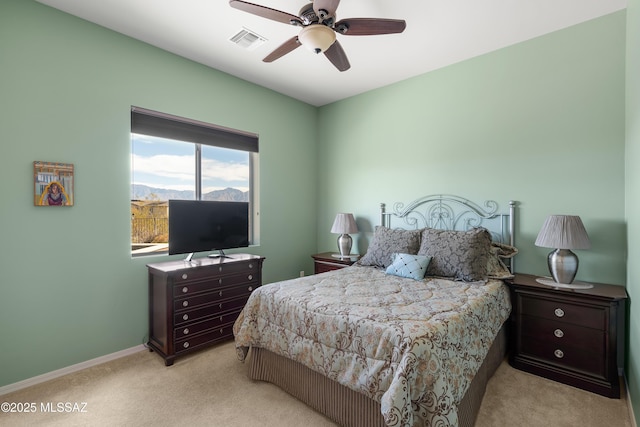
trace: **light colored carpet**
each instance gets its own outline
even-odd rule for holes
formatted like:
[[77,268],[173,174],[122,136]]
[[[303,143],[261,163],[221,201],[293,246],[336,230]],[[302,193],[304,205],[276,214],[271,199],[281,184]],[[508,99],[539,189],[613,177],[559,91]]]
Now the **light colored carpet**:
[[[166,367],[158,355],[145,351],[75,373],[0,397],[0,402],[35,403],[36,413],[0,413],[0,425],[5,426],[175,426],[180,425],[234,427],[254,425],[286,427],[328,427],[337,425],[271,384],[250,381],[246,375],[246,366],[237,360],[232,341],[176,360],[173,367]],[[515,370],[504,362],[490,382],[476,427],[518,426],[523,427],[604,426],[631,427],[626,401],[606,398]],[[59,402],[73,410],[76,403],[79,410],[86,402],[85,413],[52,412],[47,408],[57,408]]]
[[475,427],[517,426],[524,427],[632,427],[626,399],[612,399],[569,386],[524,372],[513,368],[505,361],[500,366],[489,382]]

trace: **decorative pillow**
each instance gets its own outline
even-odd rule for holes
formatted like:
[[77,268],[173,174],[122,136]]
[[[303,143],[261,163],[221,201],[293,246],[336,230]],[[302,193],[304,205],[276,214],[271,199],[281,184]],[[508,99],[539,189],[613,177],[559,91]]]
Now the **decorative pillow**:
[[393,229],[382,226],[376,226],[372,240],[365,254],[356,264],[370,266],[376,266],[386,268],[393,262],[393,253],[398,253],[417,254],[420,244],[420,236],[421,230],[415,230]]
[[421,244],[418,254],[433,257],[428,267],[427,274],[436,276],[449,277],[466,281],[472,281],[483,280],[487,278],[487,269],[491,246],[491,234],[484,228],[476,228],[466,231],[439,230],[425,227],[422,232]]
[[394,255],[392,264],[387,267],[386,274],[409,278],[416,280],[422,280],[426,273],[431,258],[426,256],[408,254],[404,253],[396,253]]
[[492,242],[488,259],[487,274],[489,278],[502,279],[507,279],[515,277],[509,270],[508,268],[500,258],[510,258],[518,253],[518,249],[512,246],[496,242]]
[[518,253],[518,249],[513,246],[508,245],[503,243],[496,242],[492,242],[492,247],[497,248],[497,256],[501,258],[511,258],[517,254]]

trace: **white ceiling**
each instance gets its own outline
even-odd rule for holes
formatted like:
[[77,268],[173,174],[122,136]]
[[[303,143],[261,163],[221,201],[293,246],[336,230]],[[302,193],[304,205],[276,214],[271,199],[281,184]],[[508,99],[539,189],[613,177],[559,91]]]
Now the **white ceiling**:
[[[408,27],[402,34],[367,36],[336,35],[351,62],[351,69],[340,73],[322,54],[317,55],[302,47],[271,63],[263,63],[261,59],[285,41],[298,34],[299,28],[259,17],[231,8],[226,0],[36,0],[42,3],[171,52],[316,106],[322,105],[396,82],[510,45],[626,8],[627,0],[342,0],[337,10],[337,19],[360,17],[405,19]],[[267,42],[251,52],[229,41],[243,26],[265,38]],[[255,3],[296,15],[306,0],[251,0]]]

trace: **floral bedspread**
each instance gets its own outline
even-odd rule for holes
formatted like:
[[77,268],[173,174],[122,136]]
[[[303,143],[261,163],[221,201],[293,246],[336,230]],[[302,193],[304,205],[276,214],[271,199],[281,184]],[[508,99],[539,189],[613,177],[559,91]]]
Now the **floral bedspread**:
[[478,370],[500,328],[510,313],[511,307],[507,286],[501,281],[463,282],[432,278],[419,281],[388,275],[381,270],[370,267],[354,266],[340,270],[266,285],[254,291],[234,326],[235,340],[239,358],[243,361],[249,347],[257,346],[297,361],[326,376],[381,403],[383,417],[388,426],[458,426],[457,407]]

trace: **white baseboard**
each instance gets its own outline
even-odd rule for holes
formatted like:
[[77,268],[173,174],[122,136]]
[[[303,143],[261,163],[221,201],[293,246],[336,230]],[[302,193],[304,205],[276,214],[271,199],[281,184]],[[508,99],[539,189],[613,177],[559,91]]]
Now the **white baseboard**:
[[0,396],[6,394],[13,392],[63,376],[75,372],[110,361],[136,353],[146,349],[145,345],[141,344],[140,345],[102,356],[83,362],[53,371],[15,383],[0,387]]
[[628,382],[626,378],[626,376],[624,376],[625,395],[625,399],[628,407],[629,416],[631,424],[631,427],[638,427],[635,416],[632,404],[633,400],[631,397],[628,386]]

